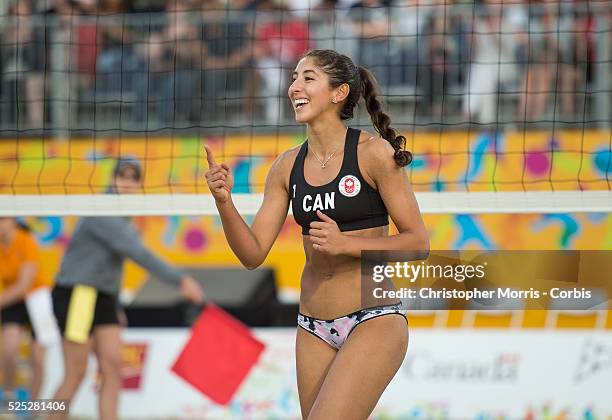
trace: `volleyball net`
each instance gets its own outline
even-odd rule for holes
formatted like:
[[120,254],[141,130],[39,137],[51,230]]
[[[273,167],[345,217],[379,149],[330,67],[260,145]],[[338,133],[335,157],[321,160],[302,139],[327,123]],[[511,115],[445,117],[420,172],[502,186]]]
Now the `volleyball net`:
[[[216,208],[202,177],[206,169],[203,142],[213,149],[218,161],[228,162],[235,172],[234,198],[242,214],[253,214],[260,205],[266,173],[277,155],[305,139],[305,127],[297,125],[286,93],[297,58],[309,48],[334,48],[373,70],[380,84],[381,95],[397,129],[404,134],[416,160],[406,169],[424,213],[519,213],[612,212],[611,35],[608,2],[492,2],[485,5],[457,2],[374,2],[366,4],[327,0],[309,6],[268,0],[247,4],[236,0],[228,3],[172,1],[156,6],[116,5],[95,7],[86,2],[73,2],[46,9],[38,3],[20,2],[0,10],[2,41],[0,48],[0,215],[104,215],[216,214]],[[117,158],[137,158],[143,166],[144,186],[138,195],[105,194]],[[367,114],[361,106],[350,125],[372,131]]]

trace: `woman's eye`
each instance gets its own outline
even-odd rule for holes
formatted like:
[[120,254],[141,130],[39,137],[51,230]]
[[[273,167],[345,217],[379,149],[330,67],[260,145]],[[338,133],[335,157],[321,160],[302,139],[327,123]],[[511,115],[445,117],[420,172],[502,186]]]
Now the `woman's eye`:
[[305,77],[305,80],[308,80],[306,81],[311,80],[315,80],[311,77]]

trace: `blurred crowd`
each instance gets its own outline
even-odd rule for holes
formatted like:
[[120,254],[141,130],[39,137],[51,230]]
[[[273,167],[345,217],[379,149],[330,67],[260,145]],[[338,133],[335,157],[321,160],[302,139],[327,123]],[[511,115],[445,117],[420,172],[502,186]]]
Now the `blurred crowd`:
[[503,112],[506,120],[520,122],[557,118],[584,122],[592,106],[589,94],[605,75],[597,75],[601,42],[610,45],[611,8],[604,2],[562,1],[494,0],[471,3],[443,0],[0,0],[0,124],[39,128],[53,119],[53,72],[69,74],[69,100],[74,102],[74,120],[83,120],[114,106],[120,109],[121,117],[137,124],[188,122],[195,125],[238,117],[276,124],[289,117],[285,94],[295,62],[309,48],[334,48],[352,57],[357,62],[373,70],[389,103],[411,102],[415,114],[408,117],[426,116],[437,120],[454,117],[484,124],[496,123]]

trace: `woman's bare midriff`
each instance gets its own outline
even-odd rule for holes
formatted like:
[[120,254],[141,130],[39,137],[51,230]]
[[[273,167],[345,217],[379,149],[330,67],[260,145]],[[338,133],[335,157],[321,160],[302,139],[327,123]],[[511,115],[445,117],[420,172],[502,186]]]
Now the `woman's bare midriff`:
[[[301,282],[300,313],[320,319],[333,319],[350,313],[362,308],[361,285],[361,262],[360,258],[343,255],[333,256],[318,252],[313,249],[309,236],[303,236],[303,241],[306,258],[306,263],[302,275]],[[388,226],[384,226],[342,233],[347,235],[374,238],[388,235]],[[389,300],[388,304],[395,303]]]

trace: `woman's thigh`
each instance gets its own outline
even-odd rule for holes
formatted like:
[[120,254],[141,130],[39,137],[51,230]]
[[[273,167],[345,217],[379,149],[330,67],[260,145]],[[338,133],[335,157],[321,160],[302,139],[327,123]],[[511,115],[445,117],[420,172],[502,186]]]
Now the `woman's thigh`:
[[375,407],[381,395],[403,362],[408,343],[408,331],[406,319],[395,313],[370,319],[356,326],[336,356],[323,383],[310,413],[310,419],[367,419]]
[[63,338],[62,351],[63,349],[64,366],[65,378],[72,382],[80,383],[85,374],[88,362],[88,356],[92,346],[92,340],[90,339],[83,343],[77,343]]
[[122,351],[121,328],[118,324],[105,324],[96,326],[93,333],[94,343],[94,350],[98,360],[100,370],[105,375],[119,375],[122,363]]
[[308,418],[309,413],[328,372],[329,368],[337,353],[338,352],[325,342],[312,334],[298,326],[296,340],[296,356],[297,382],[301,409],[303,418]]

